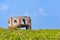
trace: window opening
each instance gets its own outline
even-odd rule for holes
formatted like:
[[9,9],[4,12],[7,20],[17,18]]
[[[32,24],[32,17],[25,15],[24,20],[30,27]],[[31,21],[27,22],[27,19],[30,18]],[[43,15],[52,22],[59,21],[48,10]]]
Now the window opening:
[[14,20],[14,25],[17,25],[17,20]]
[[22,24],[25,24],[25,19],[23,17],[22,22]]

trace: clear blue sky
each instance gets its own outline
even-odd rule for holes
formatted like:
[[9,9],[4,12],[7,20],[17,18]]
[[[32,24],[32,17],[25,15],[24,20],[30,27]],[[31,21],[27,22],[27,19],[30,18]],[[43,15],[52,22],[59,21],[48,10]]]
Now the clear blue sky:
[[11,17],[18,16],[22,16],[27,15],[25,16],[30,16],[32,20],[32,29],[48,29],[46,28],[51,29],[60,29],[60,0],[0,0],[0,26],[4,28],[7,28],[8,26],[8,18]]

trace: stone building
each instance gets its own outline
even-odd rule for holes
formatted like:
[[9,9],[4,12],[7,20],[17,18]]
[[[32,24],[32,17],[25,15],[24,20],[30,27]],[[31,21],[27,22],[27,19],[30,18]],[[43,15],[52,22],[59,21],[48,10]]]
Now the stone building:
[[26,29],[31,29],[31,18],[28,16],[20,16],[16,17],[10,17],[8,20],[8,27],[13,28],[13,27],[20,28],[26,27]]

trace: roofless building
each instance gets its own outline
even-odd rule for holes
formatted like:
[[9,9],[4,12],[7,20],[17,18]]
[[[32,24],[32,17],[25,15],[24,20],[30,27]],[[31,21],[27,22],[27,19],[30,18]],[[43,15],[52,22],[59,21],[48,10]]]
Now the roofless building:
[[20,28],[26,27],[26,29],[31,29],[31,18],[28,16],[20,16],[16,17],[10,17],[8,20],[8,27],[11,28],[15,28],[13,27]]

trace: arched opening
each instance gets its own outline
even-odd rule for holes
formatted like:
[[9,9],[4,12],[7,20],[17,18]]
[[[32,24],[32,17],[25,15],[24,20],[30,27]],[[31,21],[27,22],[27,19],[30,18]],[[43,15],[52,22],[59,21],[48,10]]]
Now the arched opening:
[[24,25],[26,20],[23,18],[22,17],[21,24],[23,24]]
[[14,20],[14,25],[17,25],[17,20]]
[[17,20],[14,20],[14,23],[17,23]]
[[23,19],[24,25],[25,23],[25,19]]

